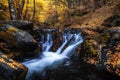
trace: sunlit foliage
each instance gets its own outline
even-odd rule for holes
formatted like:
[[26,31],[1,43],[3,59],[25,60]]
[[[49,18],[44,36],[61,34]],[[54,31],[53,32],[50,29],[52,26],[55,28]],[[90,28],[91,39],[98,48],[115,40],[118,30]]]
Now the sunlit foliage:
[[[63,14],[66,9],[67,9],[66,5],[65,0],[59,0],[61,1],[57,0],[59,1],[55,0],[35,0],[35,11],[36,15],[35,16],[34,21],[43,22],[47,20],[48,18],[52,18],[56,15],[55,14],[59,15],[58,19],[61,20],[63,19]],[[33,0],[25,0],[24,7],[22,12],[22,16],[23,18],[21,19],[26,20],[27,20],[31,21],[32,19],[34,7]],[[0,0],[0,3],[7,7],[7,9],[9,9],[8,4],[8,0]],[[17,2],[18,0],[13,1],[15,2],[15,5],[16,11],[18,7],[22,0],[20,0],[20,3]],[[8,11],[4,12],[8,15],[9,15],[9,12]]]

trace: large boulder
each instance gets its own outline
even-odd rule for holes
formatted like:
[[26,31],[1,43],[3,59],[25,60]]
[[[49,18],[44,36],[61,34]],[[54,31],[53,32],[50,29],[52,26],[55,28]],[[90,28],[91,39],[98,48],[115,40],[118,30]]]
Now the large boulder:
[[26,21],[23,21],[16,20],[12,21],[4,22],[4,24],[13,25],[11,26],[16,27],[23,30],[33,30],[34,24],[34,23]]
[[25,80],[25,77],[28,69],[23,65],[9,58],[5,55],[0,52],[0,80]]
[[4,40],[9,48],[14,49],[25,51],[32,51],[36,49],[38,45],[37,44],[37,43],[31,35],[27,32],[14,27],[10,25],[6,25],[2,27],[0,27],[0,39]]

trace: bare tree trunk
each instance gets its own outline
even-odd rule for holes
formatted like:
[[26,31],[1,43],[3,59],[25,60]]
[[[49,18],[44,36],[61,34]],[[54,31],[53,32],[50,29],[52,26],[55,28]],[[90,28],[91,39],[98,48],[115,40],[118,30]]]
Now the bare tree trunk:
[[18,20],[21,20],[22,18],[22,13],[24,6],[25,0],[22,0],[21,5],[19,1],[18,0],[19,4],[17,16]]
[[23,20],[26,20],[28,12],[28,8],[29,0],[27,0],[26,4],[26,8],[25,13],[23,17]]
[[9,7],[10,15],[10,19],[12,20],[16,20],[16,16],[15,7],[14,0],[8,0]]
[[32,20],[34,20],[36,11],[35,7],[36,5],[35,4],[35,0],[33,0],[34,7]]

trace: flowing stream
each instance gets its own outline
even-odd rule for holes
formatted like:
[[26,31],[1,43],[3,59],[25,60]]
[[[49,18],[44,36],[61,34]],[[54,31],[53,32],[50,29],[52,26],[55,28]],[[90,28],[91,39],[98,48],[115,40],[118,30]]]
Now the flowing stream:
[[26,78],[26,80],[34,80],[30,77],[35,73],[38,73],[36,74],[40,75],[46,71],[47,69],[49,70],[53,70],[65,64],[65,63],[67,64],[66,60],[69,59],[70,59],[71,56],[75,53],[76,49],[83,41],[83,40],[80,33],[64,33],[62,36],[63,39],[62,44],[56,51],[57,52],[53,52],[52,53],[51,48],[53,45],[52,34],[48,33],[47,32],[47,36],[45,40],[44,37],[45,39],[45,35],[42,35],[42,41],[40,42],[42,45],[42,54],[40,53],[39,57],[32,59],[24,61],[23,64],[28,67],[28,72]]

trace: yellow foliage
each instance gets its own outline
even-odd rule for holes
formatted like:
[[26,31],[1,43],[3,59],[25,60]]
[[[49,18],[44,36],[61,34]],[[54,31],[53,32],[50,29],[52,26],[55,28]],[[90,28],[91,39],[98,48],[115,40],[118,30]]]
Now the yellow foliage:
[[[53,16],[56,11],[59,17],[58,16],[58,20],[61,21],[64,19],[64,15],[60,15],[63,14],[65,14],[63,13],[67,10],[67,6],[65,4],[65,0],[64,0],[61,2],[56,3],[55,0],[34,0],[36,1],[35,4],[35,12],[36,10],[35,20],[40,21],[38,22],[42,22],[46,21],[47,18]],[[25,3],[22,14],[24,17],[26,9],[28,8],[27,16],[27,20],[32,20],[33,13],[34,7],[33,1],[34,2],[33,0],[29,0],[29,3],[27,3],[27,0],[25,0]],[[8,9],[9,9],[8,5],[8,0],[4,0],[0,2],[2,3],[6,6],[8,7]],[[5,15],[9,15],[9,11],[8,13],[9,10],[8,11],[4,12],[7,14]],[[15,3],[16,9],[18,6],[19,5]]]

